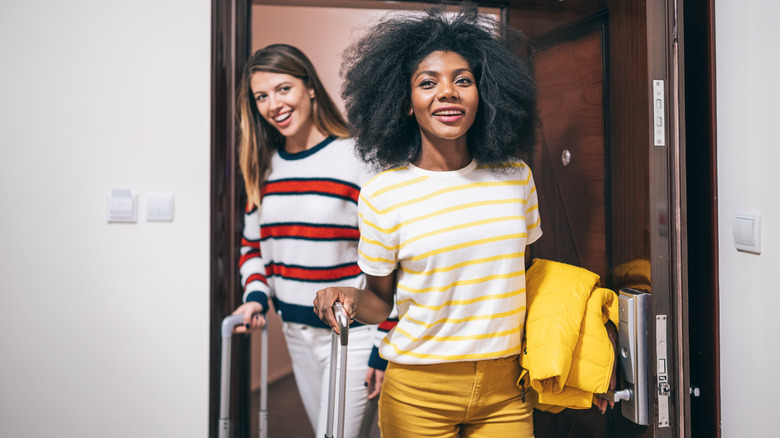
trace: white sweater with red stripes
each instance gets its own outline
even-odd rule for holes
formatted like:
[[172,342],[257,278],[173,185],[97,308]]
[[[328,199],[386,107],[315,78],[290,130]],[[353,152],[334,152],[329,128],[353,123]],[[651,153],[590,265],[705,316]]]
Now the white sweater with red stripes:
[[261,191],[261,207],[249,209],[245,215],[240,264],[240,270],[245,301],[258,301],[268,310],[269,295],[284,321],[325,328],[325,324],[314,314],[312,304],[316,291],[329,286],[364,287],[364,276],[357,264],[357,247],[359,239],[357,204],[360,188],[372,175],[363,162],[355,155],[353,140],[330,137],[314,147],[298,154],[290,154],[280,149],[272,158],[270,174]]

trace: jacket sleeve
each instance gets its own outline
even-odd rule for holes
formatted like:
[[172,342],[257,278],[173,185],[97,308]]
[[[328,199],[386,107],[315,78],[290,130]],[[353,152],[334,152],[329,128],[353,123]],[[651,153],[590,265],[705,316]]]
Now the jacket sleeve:
[[268,309],[268,298],[270,289],[267,283],[265,268],[262,257],[260,245],[260,212],[259,207],[254,206],[248,207],[244,216],[244,225],[241,242],[239,265],[242,286],[244,291],[243,298],[243,302],[255,301],[262,305],[264,314]]

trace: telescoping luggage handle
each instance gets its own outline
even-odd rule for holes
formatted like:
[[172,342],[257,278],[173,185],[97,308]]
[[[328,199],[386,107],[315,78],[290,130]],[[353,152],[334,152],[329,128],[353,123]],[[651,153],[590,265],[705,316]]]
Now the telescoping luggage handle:
[[[340,302],[336,302],[333,306],[333,311],[339,327],[340,336],[333,332],[332,339],[329,384],[329,392],[328,409],[327,426],[325,438],[334,438],[333,431],[334,409],[336,394],[335,390],[337,369],[336,362],[337,355],[340,356],[339,406],[336,438],[344,438],[344,432],[346,383],[347,357],[347,351],[349,328],[349,319]],[[338,354],[337,344],[341,343],[340,355]]]
[[[244,314],[230,315],[223,319],[221,327],[222,348],[220,390],[220,405],[218,427],[218,438],[229,438],[231,433],[230,406],[230,378],[231,340],[235,326],[244,325]],[[259,423],[259,438],[267,438],[267,422],[268,418],[267,403],[268,371],[268,343],[267,320],[261,331],[261,377]]]

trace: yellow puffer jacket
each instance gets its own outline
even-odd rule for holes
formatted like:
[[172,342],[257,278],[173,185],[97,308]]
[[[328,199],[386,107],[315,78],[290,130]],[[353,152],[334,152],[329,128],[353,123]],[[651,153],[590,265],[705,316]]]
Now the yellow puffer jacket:
[[534,389],[530,395],[537,409],[558,412],[565,408],[584,409],[590,408],[595,393],[607,393],[615,358],[612,345],[604,325],[609,319],[618,327],[618,302],[616,294],[611,290],[599,287],[599,276],[583,268],[543,259],[536,259],[527,273],[526,280],[527,294],[527,306],[524,354],[520,355],[520,363],[524,370],[518,382],[518,387]]

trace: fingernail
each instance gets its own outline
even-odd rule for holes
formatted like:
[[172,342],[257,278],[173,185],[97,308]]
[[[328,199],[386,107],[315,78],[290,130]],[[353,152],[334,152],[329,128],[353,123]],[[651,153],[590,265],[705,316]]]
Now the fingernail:
[[368,382],[364,382],[364,387],[367,387],[368,386]]
[[246,323],[248,324],[245,324],[245,328],[248,329],[250,328],[250,324]]

